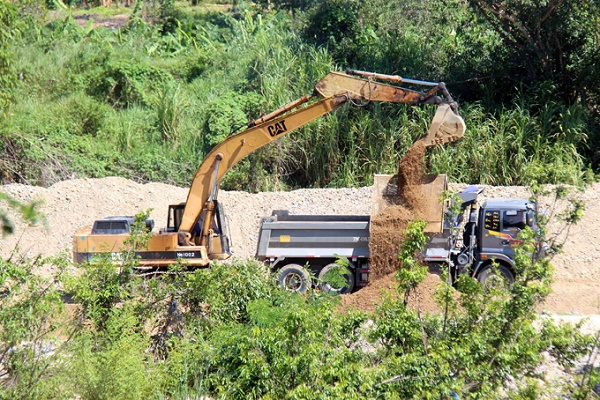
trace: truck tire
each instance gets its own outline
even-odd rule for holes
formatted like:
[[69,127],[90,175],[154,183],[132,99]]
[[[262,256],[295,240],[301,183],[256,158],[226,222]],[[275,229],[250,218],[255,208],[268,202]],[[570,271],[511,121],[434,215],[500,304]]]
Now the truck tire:
[[502,284],[508,287],[514,283],[514,276],[510,269],[504,265],[500,264],[501,265],[489,265],[483,268],[477,276],[477,278],[481,285],[485,287],[500,284]]
[[[346,272],[343,274],[346,279],[347,285],[346,287],[335,288],[328,284],[321,284],[321,290],[325,292],[331,293],[344,294],[350,293],[353,291],[355,284],[355,279],[353,274],[350,270],[346,268]],[[320,271],[318,276],[319,280],[322,280],[324,276],[338,266],[334,263],[332,263],[327,265]]]
[[278,279],[278,284],[285,289],[301,293],[305,293],[311,284],[311,278],[309,272],[301,266],[297,264],[288,264],[279,270]]

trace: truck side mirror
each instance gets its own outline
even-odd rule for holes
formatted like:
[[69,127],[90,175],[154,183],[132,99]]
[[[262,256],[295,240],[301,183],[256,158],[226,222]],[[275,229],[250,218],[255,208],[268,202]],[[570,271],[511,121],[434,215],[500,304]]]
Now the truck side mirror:
[[527,226],[532,227],[535,225],[535,220],[534,213],[532,210],[528,210],[526,213],[526,222]]
[[153,230],[154,226],[154,220],[150,219],[149,219],[145,221],[146,230],[147,229],[150,233]]

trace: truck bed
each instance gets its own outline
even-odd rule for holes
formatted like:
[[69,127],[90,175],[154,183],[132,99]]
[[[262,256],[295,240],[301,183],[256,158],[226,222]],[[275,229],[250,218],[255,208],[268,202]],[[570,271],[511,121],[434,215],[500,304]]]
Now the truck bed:
[[366,215],[288,215],[284,212],[274,212],[273,216],[267,217],[262,220],[256,257],[260,260],[273,260],[283,257],[305,259],[321,258],[328,259],[340,257],[345,257],[352,259],[369,257],[369,234],[370,216]]

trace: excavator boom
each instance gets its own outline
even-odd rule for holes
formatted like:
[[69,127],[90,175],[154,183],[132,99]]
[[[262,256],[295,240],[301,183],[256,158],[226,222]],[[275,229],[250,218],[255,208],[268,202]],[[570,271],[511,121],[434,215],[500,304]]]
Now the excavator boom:
[[[236,164],[248,154],[282,137],[317,118],[330,112],[349,101],[355,104],[362,102],[391,102],[411,104],[433,104],[439,106],[427,134],[423,140],[427,146],[447,143],[458,139],[463,136],[465,129],[464,121],[456,112],[456,106],[443,84],[421,83],[427,86],[436,85],[426,93],[407,89],[373,80],[384,79],[395,82],[402,82],[403,78],[396,76],[364,73],[360,71],[347,71],[347,73],[331,72],[317,83],[313,95],[307,95],[263,117],[249,123],[248,128],[217,145],[205,158],[194,175],[188,196],[179,231],[185,235],[190,234],[203,209],[206,213],[206,202],[212,200],[211,191],[215,190],[224,175]],[[445,92],[446,101],[434,94],[439,90]],[[299,108],[315,97],[321,99],[310,105]],[[410,83],[418,84],[422,82],[410,80]],[[367,74],[367,79],[361,78]]]
[[[462,137],[465,131],[465,123],[458,114],[456,105],[443,83],[410,80],[397,76],[349,70],[345,73],[331,72],[317,83],[313,92],[249,123],[245,130],[228,138],[213,148],[204,159],[195,173],[185,203],[169,206],[169,225],[157,234],[152,235],[146,249],[136,251],[142,265],[155,266],[169,265],[181,258],[186,259],[190,266],[207,266],[212,259],[225,259],[230,257],[229,242],[224,215],[217,200],[219,184],[224,175],[247,155],[347,103],[361,106],[369,102],[389,102],[411,104],[429,104],[439,106],[427,134],[422,140],[429,146],[448,143]],[[74,235],[74,257],[77,262],[91,260],[95,257],[105,255],[118,259],[119,250],[130,234],[131,217],[111,217],[96,221],[93,228],[83,228]],[[397,86],[392,83],[403,83],[430,87],[425,93]]]

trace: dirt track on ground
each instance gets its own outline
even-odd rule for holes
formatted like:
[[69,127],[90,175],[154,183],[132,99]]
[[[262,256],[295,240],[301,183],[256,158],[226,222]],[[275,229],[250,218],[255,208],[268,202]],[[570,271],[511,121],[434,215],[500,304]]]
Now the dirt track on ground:
[[[153,208],[151,216],[156,222],[156,229],[165,225],[168,204],[185,201],[188,189],[157,183],[140,184],[121,178],[105,178],[101,179],[79,179],[60,182],[48,188],[14,184],[2,186],[1,190],[23,201],[38,199],[43,202],[40,209],[47,215],[47,226],[29,227],[17,219],[15,235],[0,240],[0,255],[6,258],[15,247],[30,255],[40,254],[47,256],[58,254],[62,250],[70,251],[72,234],[79,228],[92,223],[95,219],[112,215],[133,215],[142,210]],[[352,189],[305,189],[288,192],[272,192],[255,194],[221,191],[220,196],[228,217],[235,256],[241,258],[253,257],[255,253],[260,219],[276,209],[286,209],[295,214],[370,214],[372,187]],[[600,314],[600,242],[600,182],[575,195],[587,202],[586,214],[579,224],[572,227],[564,245],[564,253],[554,256],[555,277],[554,292],[543,306],[549,311],[560,313]],[[359,302],[368,305],[380,297],[380,288],[390,287],[392,277],[388,276],[376,281],[369,287],[360,290]],[[528,197],[528,191],[523,187],[486,187],[484,197]],[[544,197],[540,203],[541,208],[551,209],[551,200]],[[459,190],[466,185],[453,183],[450,189]],[[551,224],[550,229],[551,233],[558,231],[561,225]],[[434,284],[436,279],[432,276],[430,280]]]

